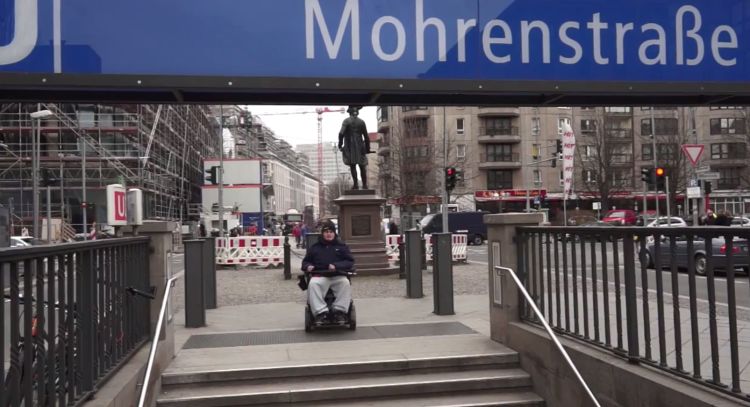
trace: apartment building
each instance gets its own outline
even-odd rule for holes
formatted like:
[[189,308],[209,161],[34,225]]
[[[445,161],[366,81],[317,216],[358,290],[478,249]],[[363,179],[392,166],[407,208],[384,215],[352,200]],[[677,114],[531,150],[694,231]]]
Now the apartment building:
[[[643,210],[644,186],[640,178],[640,169],[658,166],[668,168],[674,206],[671,213],[687,214],[691,208],[684,195],[686,187],[693,184],[694,168],[682,151],[683,144],[703,144],[705,152],[696,166],[698,171],[719,172],[719,179],[712,181],[713,190],[708,206],[737,213],[750,212],[745,200],[750,200],[746,159],[748,130],[746,121],[747,109],[730,107],[593,107],[464,107],[391,106],[378,108],[380,193],[396,205],[412,205],[423,213],[427,206],[440,202],[444,166],[454,166],[463,172],[463,180],[452,193],[451,200],[465,209],[479,209],[493,212],[520,211],[538,206],[549,208],[552,221],[558,218],[563,205],[562,182],[562,163],[558,159],[556,149],[566,123],[571,126],[577,139],[573,193],[567,201],[568,209],[591,210],[593,202],[606,203],[601,209],[624,208]],[[646,191],[646,209],[653,210],[658,200],[664,213],[666,198],[665,192]],[[694,204],[704,208],[706,202]]]

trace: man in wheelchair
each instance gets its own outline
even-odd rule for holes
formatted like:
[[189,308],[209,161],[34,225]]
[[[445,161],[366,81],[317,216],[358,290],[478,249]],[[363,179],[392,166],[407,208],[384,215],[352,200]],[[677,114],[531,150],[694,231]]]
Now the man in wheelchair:
[[[308,301],[311,311],[314,316],[316,325],[321,325],[332,319],[334,323],[342,325],[347,323],[347,315],[351,301],[351,286],[347,274],[354,267],[354,259],[348,246],[337,237],[335,225],[330,221],[323,224],[318,242],[309,247],[302,262],[302,271],[309,274],[308,295]],[[325,297],[330,288],[336,298],[332,305],[333,318],[330,318],[329,310]]]

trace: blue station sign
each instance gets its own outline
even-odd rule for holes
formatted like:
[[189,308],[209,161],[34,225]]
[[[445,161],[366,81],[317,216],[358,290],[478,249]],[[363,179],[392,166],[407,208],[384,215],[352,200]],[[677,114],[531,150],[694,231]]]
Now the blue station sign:
[[550,93],[586,95],[707,94],[750,95],[750,0],[643,0],[617,1],[589,0],[219,0],[139,0],[117,1],[85,0],[0,0],[0,86],[17,88],[73,86],[104,89],[155,88],[262,90],[303,90],[326,92],[441,93],[494,91],[516,95]]

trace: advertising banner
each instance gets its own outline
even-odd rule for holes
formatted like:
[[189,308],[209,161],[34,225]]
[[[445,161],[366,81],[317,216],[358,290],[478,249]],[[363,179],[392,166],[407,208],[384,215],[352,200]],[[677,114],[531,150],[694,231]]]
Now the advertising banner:
[[566,121],[563,125],[563,133],[562,137],[563,147],[563,170],[564,192],[564,199],[569,199],[573,192],[573,183],[575,174],[574,171],[574,164],[576,141],[575,136],[571,127]]

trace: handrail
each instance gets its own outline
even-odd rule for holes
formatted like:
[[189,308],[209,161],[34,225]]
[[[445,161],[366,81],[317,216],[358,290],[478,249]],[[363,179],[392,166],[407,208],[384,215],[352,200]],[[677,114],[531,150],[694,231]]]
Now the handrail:
[[154,335],[151,340],[151,346],[149,354],[148,361],[139,398],[138,407],[144,407],[148,391],[150,378],[152,371],[159,340],[158,339],[162,328],[170,292],[176,281],[184,275],[184,270],[171,278],[167,281],[164,294]]
[[545,329],[565,359],[588,394],[593,403],[598,407],[601,406],[577,369],[562,345],[557,338],[557,336],[553,331],[522,283],[513,270],[507,267],[495,266],[495,269],[499,269],[507,271],[511,276],[518,287],[524,296],[527,302],[532,308],[537,316],[541,321]]

